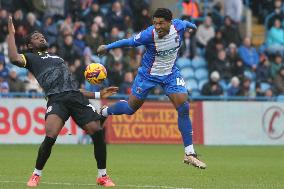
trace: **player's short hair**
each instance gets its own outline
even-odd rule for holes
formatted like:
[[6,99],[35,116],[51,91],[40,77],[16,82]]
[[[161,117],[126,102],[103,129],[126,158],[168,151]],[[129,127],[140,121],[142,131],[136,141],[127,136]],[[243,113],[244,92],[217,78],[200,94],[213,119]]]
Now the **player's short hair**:
[[34,31],[28,34],[25,38],[25,43],[26,45],[30,44],[32,37],[35,33],[42,33],[40,32],[36,30],[37,31]]
[[159,8],[154,12],[153,17],[154,19],[154,17],[159,18],[163,18],[167,21],[171,21],[172,19],[172,13],[169,9],[165,8]]

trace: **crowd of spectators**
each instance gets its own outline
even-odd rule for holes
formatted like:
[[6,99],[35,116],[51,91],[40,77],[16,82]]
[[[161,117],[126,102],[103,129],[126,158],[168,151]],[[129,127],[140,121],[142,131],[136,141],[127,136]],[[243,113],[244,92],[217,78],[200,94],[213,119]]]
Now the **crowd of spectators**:
[[[282,0],[273,0],[274,10],[277,14],[271,19],[272,25],[265,35],[265,43],[260,47],[255,47],[252,43],[252,36],[241,35],[241,22],[245,19],[242,13],[244,5],[242,0],[227,0],[223,3],[214,1],[212,3],[207,15],[204,15],[203,21],[198,24],[198,28],[195,34],[189,36],[185,35],[185,47],[182,49],[181,58],[177,62],[180,68],[190,70],[187,72],[182,72],[187,84],[192,86],[192,93],[197,96],[199,95],[212,96],[236,96],[255,97],[264,96],[268,98],[280,95],[284,95],[284,79],[283,74],[284,64],[283,60],[284,50],[284,33],[283,16],[284,5]],[[183,1],[182,5],[186,12],[191,13],[196,10],[189,11],[186,4],[195,2],[196,6],[198,1]],[[206,65],[201,66],[197,66],[200,61],[197,57],[205,58]],[[192,59],[187,65],[183,62],[184,58]],[[252,2],[256,6],[263,6],[256,2]],[[192,17],[192,14],[187,14],[183,17]],[[188,49],[187,54],[183,49]],[[194,74],[191,74],[190,69],[192,69]],[[203,76],[205,70],[207,75]]]
[[[17,92],[31,92],[35,93],[42,92],[34,77],[24,69],[12,65],[7,57],[7,45],[5,41],[7,33],[7,18],[9,14],[13,15],[16,32],[15,37],[20,52],[25,50],[25,36],[32,31],[39,30],[46,36],[50,45],[49,51],[61,56],[74,74],[81,88],[96,92],[102,86],[94,86],[85,81],[83,74],[85,67],[92,62],[99,62],[105,65],[108,72],[108,79],[104,82],[104,86],[114,85],[120,87],[119,93],[129,94],[135,76],[143,55],[144,47],[134,48],[114,49],[103,57],[97,57],[96,52],[99,45],[110,43],[123,38],[131,37],[151,24],[150,6],[148,0],[58,0],[38,1],[38,4],[27,0],[20,1],[15,0],[11,1],[1,1],[0,16],[0,93]],[[190,90],[196,95],[212,95],[245,96],[249,97],[258,96],[265,96],[269,97],[284,94],[284,77],[283,56],[284,34],[282,20],[275,16],[273,27],[267,32],[266,48],[260,50],[251,43],[251,36],[242,36],[240,32],[241,23],[243,18],[242,14],[244,5],[242,0],[227,0],[223,3],[216,1],[210,1],[209,11],[205,15],[198,0],[182,0],[181,7],[182,19],[193,21],[198,25],[197,31],[193,33],[185,32],[179,57],[177,63],[181,70],[189,67],[194,73],[188,77],[188,72],[182,72]],[[159,88],[154,88],[152,94],[161,94],[164,92]],[[195,73],[200,73],[201,68],[206,73],[204,77],[200,77]],[[194,63],[204,59],[205,63],[195,67]],[[180,67],[180,60],[185,60],[189,63]],[[279,1],[283,5],[281,0],[274,0],[278,11]],[[39,4],[43,1],[47,4]]]

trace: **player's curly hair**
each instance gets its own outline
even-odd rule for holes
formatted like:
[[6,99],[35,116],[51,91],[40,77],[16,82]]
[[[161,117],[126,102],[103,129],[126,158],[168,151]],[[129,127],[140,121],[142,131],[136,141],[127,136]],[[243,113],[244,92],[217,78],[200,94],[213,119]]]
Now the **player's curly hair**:
[[36,30],[37,31],[34,31],[28,34],[25,38],[25,43],[26,45],[30,44],[32,37],[35,33],[40,33],[40,32]]
[[159,18],[163,18],[167,21],[171,21],[173,16],[172,17],[172,13],[171,10],[170,10],[166,8],[159,8],[154,12],[153,17],[154,19],[154,17]]

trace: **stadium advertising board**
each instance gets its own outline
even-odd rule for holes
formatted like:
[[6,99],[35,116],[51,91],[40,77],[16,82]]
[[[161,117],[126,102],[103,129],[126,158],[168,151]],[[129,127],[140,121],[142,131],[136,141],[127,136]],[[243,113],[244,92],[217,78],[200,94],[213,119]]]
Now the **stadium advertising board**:
[[[44,119],[46,108],[45,109],[46,101],[42,99],[4,99],[2,98],[0,102],[0,144],[27,143],[41,143],[45,135],[44,123]],[[86,139],[85,135],[81,129],[76,126],[75,122],[70,118],[66,123],[59,136],[56,143],[73,143],[73,144],[82,142],[84,143]],[[92,101],[93,104],[98,104],[98,102]]]
[[284,145],[284,103],[268,102],[203,102],[204,134],[204,144],[217,145],[223,144],[226,145],[265,145],[269,144],[274,145]]
[[[109,143],[156,143],[162,144],[161,143],[173,144],[182,143],[181,136],[177,124],[177,113],[173,106],[170,102],[145,102],[141,108],[133,115],[128,115],[110,116],[106,123],[107,127],[106,138]],[[190,115],[192,119],[194,127],[194,141],[199,144],[203,144],[203,132],[202,109],[202,102],[196,102],[191,105]]]

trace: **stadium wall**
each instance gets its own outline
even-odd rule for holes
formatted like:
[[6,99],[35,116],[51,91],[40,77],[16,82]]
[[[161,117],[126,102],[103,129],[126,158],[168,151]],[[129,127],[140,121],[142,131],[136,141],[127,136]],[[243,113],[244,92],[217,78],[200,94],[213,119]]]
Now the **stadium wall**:
[[[243,102],[199,101],[191,103],[190,115],[193,123],[194,135],[194,143],[198,144],[213,145],[284,145],[284,103],[266,102]],[[173,144],[182,143],[177,124],[177,114],[170,102],[165,102],[147,101],[134,115],[130,116],[126,115],[112,116],[107,120],[106,125],[107,130],[106,137],[108,143],[142,143]],[[0,144],[35,143],[40,143],[44,136],[44,118],[46,101],[42,99],[10,99],[1,98],[0,103]],[[57,140],[57,143],[71,144],[84,143],[89,143],[90,139],[82,130],[78,128],[72,119],[69,119]],[[98,110],[101,104],[101,101],[91,100],[92,103]],[[102,104],[112,104],[114,101],[103,101]]]

